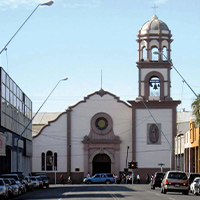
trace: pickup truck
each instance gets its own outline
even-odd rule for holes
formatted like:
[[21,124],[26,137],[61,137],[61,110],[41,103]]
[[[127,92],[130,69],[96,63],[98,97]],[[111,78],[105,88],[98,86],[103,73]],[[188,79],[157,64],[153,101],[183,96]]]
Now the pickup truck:
[[114,183],[114,179],[112,174],[101,173],[97,174],[93,175],[95,176],[84,178],[83,182],[87,184],[96,183],[103,183],[107,184]]

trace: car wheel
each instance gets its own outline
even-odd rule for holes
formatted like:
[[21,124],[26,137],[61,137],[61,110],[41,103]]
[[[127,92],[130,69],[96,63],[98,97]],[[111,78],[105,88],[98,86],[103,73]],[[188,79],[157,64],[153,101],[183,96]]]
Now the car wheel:
[[87,181],[86,184],[91,184],[91,181]]
[[105,181],[106,184],[110,184],[111,182],[108,180]]
[[163,193],[166,194],[167,192],[167,190],[163,188]]

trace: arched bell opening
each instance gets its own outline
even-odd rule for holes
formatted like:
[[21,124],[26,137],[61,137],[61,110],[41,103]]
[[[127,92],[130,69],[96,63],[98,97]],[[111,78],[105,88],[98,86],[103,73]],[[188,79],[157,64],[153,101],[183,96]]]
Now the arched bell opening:
[[159,77],[155,76],[154,76],[150,78],[149,83],[149,93],[151,97],[160,97],[160,81]]
[[147,51],[145,45],[142,49],[142,59],[140,60],[145,61],[147,60]]
[[168,56],[167,47],[163,47],[162,52],[162,59],[164,62],[168,61]]
[[159,58],[159,55],[154,53],[154,52],[158,52],[158,48],[154,46],[154,47],[151,48],[151,61],[156,62],[158,62]]

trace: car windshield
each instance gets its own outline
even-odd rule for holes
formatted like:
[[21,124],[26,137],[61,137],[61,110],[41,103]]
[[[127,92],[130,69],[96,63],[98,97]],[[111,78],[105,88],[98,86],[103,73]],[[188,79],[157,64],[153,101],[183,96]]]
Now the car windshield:
[[0,185],[4,185],[4,183],[1,179],[0,181]]
[[4,179],[6,180],[3,181],[7,184],[10,184],[9,180]]
[[14,179],[10,179],[10,180],[12,184],[16,184],[15,180]]
[[168,178],[173,179],[179,179],[186,180],[187,179],[187,175],[184,173],[180,173],[174,172],[176,173],[169,173]]
[[157,176],[159,179],[160,177],[163,178],[164,176],[165,175],[161,173],[157,173],[156,177]]

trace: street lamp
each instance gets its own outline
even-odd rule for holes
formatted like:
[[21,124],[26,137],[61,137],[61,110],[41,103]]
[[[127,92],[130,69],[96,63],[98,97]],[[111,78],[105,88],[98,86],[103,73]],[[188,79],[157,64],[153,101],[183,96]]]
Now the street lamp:
[[27,18],[24,22],[14,34],[11,38],[2,49],[0,52],[0,56],[1,54],[4,50],[7,50],[7,47],[8,45],[20,30],[28,20],[33,14],[37,9],[39,6],[51,6],[53,3],[53,1],[46,1],[48,2],[41,3],[37,5],[37,6]]
[[37,111],[26,126],[20,135],[17,139],[17,145],[16,143],[17,149],[17,160],[16,158],[17,162],[17,173],[18,171],[18,167],[19,169],[18,163],[19,165],[18,161],[19,163],[19,147],[18,142],[19,144],[19,139],[21,139],[23,135],[28,128],[29,126],[32,122],[35,117],[41,109],[48,99],[53,92],[59,84],[61,81],[65,81],[69,79],[67,78],[68,77],[64,78],[58,81],[58,82],[47,97]]
[[175,67],[172,62],[173,61],[169,60],[163,52],[152,52],[155,54],[164,56],[165,58],[175,70],[179,75],[181,77],[183,81],[184,82],[185,82],[190,89],[197,98],[199,101],[200,99],[200,97],[196,94],[192,88],[186,81],[183,77]]
[[149,109],[145,103],[143,99],[139,100],[136,100],[136,102],[138,102],[142,101],[142,103],[143,103],[145,107],[148,111],[155,123],[159,130],[162,134],[166,140],[170,148],[170,170],[172,170],[172,166],[173,154],[172,155],[173,150],[172,146],[165,134],[162,130],[158,124],[156,120]]

